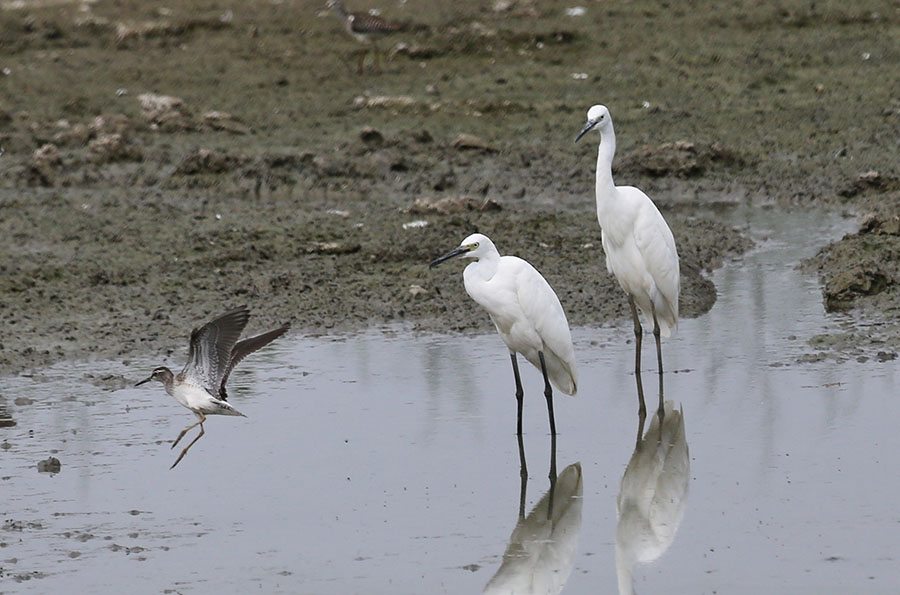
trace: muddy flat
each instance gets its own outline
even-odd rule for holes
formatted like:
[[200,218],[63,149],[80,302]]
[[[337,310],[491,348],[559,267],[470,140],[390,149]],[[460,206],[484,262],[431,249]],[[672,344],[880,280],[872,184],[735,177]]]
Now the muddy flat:
[[584,6],[526,2],[415,2],[349,6],[353,9],[379,8],[383,18],[405,24],[405,30],[380,40],[382,73],[368,54],[361,76],[356,70],[359,46],[322,2],[235,3],[6,2],[0,11],[0,148],[0,336],[0,370],[8,373],[68,358],[123,356],[178,349],[190,327],[230,306],[250,303],[260,328],[287,320],[310,334],[401,322],[429,331],[492,330],[480,312],[470,307],[457,275],[429,273],[425,265],[477,229],[490,235],[503,253],[523,256],[541,270],[557,291],[574,325],[595,325],[627,316],[627,302],[605,268],[592,195],[597,138],[572,143],[592,103],[609,105],[617,127],[616,181],[641,187],[658,203],[674,232],[681,257],[683,316],[708,312],[717,294],[705,274],[751,246],[746,230],[726,226],[707,207],[774,206],[802,211],[834,210],[859,218],[859,231],[806,265],[821,272],[828,308],[864,315],[866,329],[849,328],[828,339],[836,354],[861,346],[877,351],[897,337],[898,230],[898,13],[890,2],[820,2],[810,6],[745,3],[701,9],[651,2],[591,2]]

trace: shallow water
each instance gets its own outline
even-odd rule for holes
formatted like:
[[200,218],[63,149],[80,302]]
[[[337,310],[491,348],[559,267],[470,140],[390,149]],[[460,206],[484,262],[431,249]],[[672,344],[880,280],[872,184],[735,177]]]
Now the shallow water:
[[[4,379],[0,402],[0,460],[5,509],[0,537],[0,592],[116,592],[476,593],[507,580],[529,580],[566,593],[615,592],[630,556],[660,559],[632,567],[636,590],[643,593],[895,592],[900,581],[900,516],[892,498],[900,489],[900,448],[897,362],[797,363],[809,337],[841,322],[825,317],[816,279],[795,269],[796,262],[845,230],[846,222],[825,217],[811,225],[799,216],[761,211],[731,213],[732,224],[750,220],[759,248],[713,275],[721,297],[709,315],[682,322],[677,336],[665,343],[665,399],[683,408],[684,441],[666,437],[661,452],[649,419],[643,452],[652,462],[631,464],[638,427],[630,323],[574,331],[580,383],[578,397],[556,397],[556,465],[561,475],[553,495],[554,520],[546,523],[551,447],[539,373],[523,362],[528,480],[520,525],[520,460],[509,357],[494,333],[473,337],[416,335],[397,328],[333,338],[281,340],[245,361],[232,378],[232,403],[250,417],[210,417],[203,437],[175,470],[167,470],[177,455],[168,444],[194,418],[156,385],[132,388],[159,360],[58,365],[33,376]],[[616,500],[623,485],[631,498],[646,499],[648,486],[660,485],[650,521],[633,516],[617,530]],[[650,409],[656,408],[657,384],[653,351],[645,341],[643,381]],[[37,463],[51,455],[62,461],[59,474],[38,473]],[[102,388],[117,379],[93,382],[105,374],[125,376],[120,390]],[[179,366],[182,353],[167,362]]]

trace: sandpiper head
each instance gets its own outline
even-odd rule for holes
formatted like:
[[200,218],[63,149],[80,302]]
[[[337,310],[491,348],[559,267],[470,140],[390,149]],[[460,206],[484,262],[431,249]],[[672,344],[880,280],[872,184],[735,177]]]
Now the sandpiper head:
[[165,385],[172,382],[173,374],[169,368],[162,366],[154,369],[151,375],[147,378],[137,383],[135,386],[139,386],[153,380],[157,380]]
[[497,252],[493,243],[487,236],[477,233],[469,236],[463,240],[459,247],[433,261],[428,267],[432,268],[446,261],[458,256],[477,259],[486,255],[492,252]]
[[602,105],[594,105],[588,110],[587,117],[587,122],[576,137],[575,143],[583,136],[592,129],[596,129],[601,132],[609,127],[611,120],[608,109]]

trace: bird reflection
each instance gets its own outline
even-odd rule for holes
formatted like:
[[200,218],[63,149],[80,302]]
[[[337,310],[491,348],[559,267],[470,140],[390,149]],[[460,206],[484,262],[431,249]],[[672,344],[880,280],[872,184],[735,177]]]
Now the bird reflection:
[[527,471],[523,443],[519,435],[519,446],[521,466],[521,486],[518,521],[511,535],[500,567],[484,588],[483,593],[494,595],[557,594],[561,592],[573,568],[582,517],[583,490],[581,465],[577,462],[567,466],[557,477],[556,472],[556,441],[554,435],[551,442],[550,488],[528,515],[523,514],[527,482]]
[[647,434],[641,437],[644,419],[639,417],[638,441],[622,479],[617,502],[618,518],[615,545],[615,560],[620,595],[634,593],[633,571],[636,564],[652,562],[660,557],[670,546],[682,520],[687,499],[690,471],[688,447],[685,436],[683,410],[674,410],[673,401],[664,401],[664,415],[652,416]]

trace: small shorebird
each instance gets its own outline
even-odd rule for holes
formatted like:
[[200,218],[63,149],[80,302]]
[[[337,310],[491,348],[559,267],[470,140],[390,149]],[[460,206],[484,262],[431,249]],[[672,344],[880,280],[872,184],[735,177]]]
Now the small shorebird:
[[471,298],[488,311],[490,317],[510,353],[516,386],[517,412],[517,434],[522,435],[523,390],[520,378],[516,354],[520,353],[533,365],[541,371],[544,379],[551,435],[556,435],[551,383],[567,395],[576,394],[576,368],[572,340],[565,313],[555,292],[542,275],[529,262],[514,256],[501,256],[492,241],[485,235],[476,233],[463,240],[459,247],[432,262],[430,268],[457,256],[476,259],[464,268],[464,287]]
[[[631,186],[615,186],[611,169],[616,147],[616,138],[610,113],[604,105],[594,105],[588,111],[587,122],[576,137],[576,142],[591,130],[597,130],[601,134],[596,169],[596,207],[608,272],[614,275],[627,296],[633,320],[636,343],[635,372],[639,385],[639,414],[644,415],[646,411],[640,382],[642,327],[638,312],[647,324],[652,326],[656,344],[659,377],[661,381],[663,370],[660,336],[669,338],[678,325],[680,274],[679,259],[673,234],[657,207],[643,191]],[[663,405],[660,401],[659,415],[664,415]]]
[[[404,25],[390,22],[378,16],[363,12],[347,12],[342,0],[328,0],[327,6],[336,12],[348,33],[360,42],[367,46],[371,46],[374,58],[375,70],[377,74],[381,72],[379,60],[379,49],[375,41],[380,36],[402,30]],[[359,53],[357,74],[363,74],[363,64],[368,48],[364,47]]]
[[205,434],[203,426],[207,415],[217,414],[224,415],[245,416],[227,402],[226,383],[231,372],[242,359],[284,334],[290,327],[289,323],[271,331],[243,340],[237,341],[249,319],[249,310],[245,305],[230,311],[193,330],[190,340],[189,358],[182,371],[176,375],[168,368],[163,366],[155,368],[150,376],[134,386],[157,380],[163,384],[167,393],[197,416],[198,421],[184,429],[172,444],[173,449],[189,430],[199,425],[201,431],[182,452],[170,469],[177,465],[196,441]]

